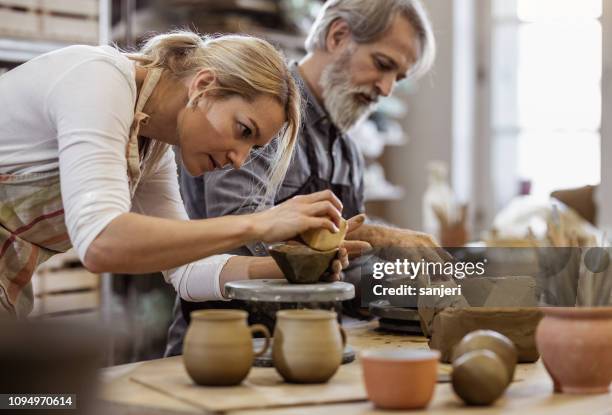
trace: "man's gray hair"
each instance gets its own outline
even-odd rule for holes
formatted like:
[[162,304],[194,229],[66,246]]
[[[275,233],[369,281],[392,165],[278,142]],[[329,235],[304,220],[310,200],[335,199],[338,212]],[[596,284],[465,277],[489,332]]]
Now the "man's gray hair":
[[424,8],[418,0],[328,0],[316,19],[305,42],[305,47],[308,52],[312,52],[317,49],[326,50],[326,39],[330,26],[335,20],[342,19],[347,23],[351,31],[352,37],[356,43],[368,43],[376,41],[390,28],[393,18],[399,13],[406,17],[417,34],[418,40],[417,60],[409,72],[410,76],[418,77],[426,73],[431,67],[435,58],[435,41],[430,21]]

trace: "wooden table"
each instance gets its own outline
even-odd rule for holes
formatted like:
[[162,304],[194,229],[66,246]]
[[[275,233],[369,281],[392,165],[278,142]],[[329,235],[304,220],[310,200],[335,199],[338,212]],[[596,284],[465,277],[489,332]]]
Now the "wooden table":
[[[540,361],[533,364],[521,364],[517,367],[516,378],[521,380],[512,383],[503,397],[498,400],[494,406],[481,408],[464,406],[454,394],[450,383],[438,383],[432,401],[426,410],[406,412],[412,414],[418,413],[439,414],[504,414],[535,415],[543,414],[560,415],[612,415],[612,393],[601,395],[576,395],[554,394],[552,390],[552,383]],[[122,414],[137,414],[178,415],[204,413],[198,408],[131,381],[130,376],[145,362],[112,367],[102,371],[102,385],[99,394],[105,413]],[[419,348],[427,347],[426,339],[422,337],[389,334],[376,331],[377,322],[357,324],[347,328],[349,343],[357,350],[372,348],[396,348],[400,347]],[[227,413],[233,415],[322,415],[326,414],[343,415],[364,415],[387,414],[392,412],[376,410],[369,401],[352,403],[290,407],[274,409],[232,411]],[[168,364],[168,359],[162,359],[146,363],[148,366]],[[393,414],[401,413],[394,410]],[[443,364],[442,370],[447,369]]]

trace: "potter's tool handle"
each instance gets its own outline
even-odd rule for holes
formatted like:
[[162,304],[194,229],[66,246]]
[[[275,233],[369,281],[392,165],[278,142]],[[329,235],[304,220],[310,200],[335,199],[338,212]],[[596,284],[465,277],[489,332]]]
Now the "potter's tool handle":
[[345,347],[347,343],[347,337],[346,333],[342,327],[340,326],[339,325],[339,329],[341,336],[342,340],[342,344],[344,348]]
[[265,343],[261,350],[256,352],[255,353],[255,357],[258,357],[264,354],[268,349],[270,345],[270,340],[271,336],[269,331],[266,326],[265,326],[261,324],[255,324],[249,327],[252,334],[258,333],[258,332],[264,335],[265,337]]

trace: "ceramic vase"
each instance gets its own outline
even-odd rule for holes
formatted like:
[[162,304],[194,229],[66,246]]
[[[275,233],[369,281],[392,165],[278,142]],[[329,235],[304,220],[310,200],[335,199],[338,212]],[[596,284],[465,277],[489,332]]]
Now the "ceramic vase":
[[612,307],[543,307],[544,317],[537,328],[536,337],[537,346],[545,366],[553,381],[555,392],[579,394],[600,393],[608,393],[612,379]]

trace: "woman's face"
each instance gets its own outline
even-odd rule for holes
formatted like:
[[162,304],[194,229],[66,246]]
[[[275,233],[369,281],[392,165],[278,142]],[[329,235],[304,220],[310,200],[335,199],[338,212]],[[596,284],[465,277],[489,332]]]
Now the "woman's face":
[[250,102],[238,96],[221,99],[208,98],[205,94],[195,106],[188,106],[178,113],[178,137],[183,165],[192,176],[198,176],[204,173],[230,164],[235,168],[240,168],[248,157],[252,149],[264,146],[278,135],[285,122],[285,112],[280,103],[271,96],[262,94]]

